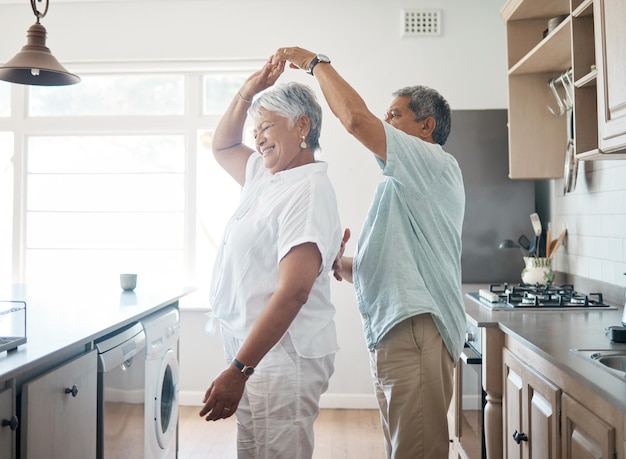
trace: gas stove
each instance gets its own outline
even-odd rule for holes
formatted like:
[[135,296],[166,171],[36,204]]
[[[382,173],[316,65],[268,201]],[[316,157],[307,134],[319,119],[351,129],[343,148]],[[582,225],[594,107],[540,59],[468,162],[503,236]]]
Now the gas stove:
[[604,310],[617,308],[604,302],[602,293],[592,293],[584,294],[576,291],[572,285],[559,285],[549,284],[545,285],[515,284],[491,284],[488,289],[481,289],[476,293],[468,293],[468,295],[476,300],[483,306],[493,310],[583,310],[600,309]]

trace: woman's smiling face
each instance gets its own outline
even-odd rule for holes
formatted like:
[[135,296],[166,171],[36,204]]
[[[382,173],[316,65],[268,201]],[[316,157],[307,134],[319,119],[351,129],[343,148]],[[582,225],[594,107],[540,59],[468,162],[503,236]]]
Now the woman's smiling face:
[[265,166],[272,174],[305,164],[300,157],[302,136],[307,134],[302,132],[302,123],[296,122],[296,126],[291,126],[287,118],[276,113],[261,109],[259,112],[259,116],[256,120],[255,128],[253,132],[257,151],[263,156]]

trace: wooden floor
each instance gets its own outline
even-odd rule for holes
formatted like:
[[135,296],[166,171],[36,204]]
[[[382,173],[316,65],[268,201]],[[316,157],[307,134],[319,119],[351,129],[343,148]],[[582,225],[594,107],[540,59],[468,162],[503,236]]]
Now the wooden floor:
[[[385,457],[383,443],[383,438],[378,414],[378,410],[366,410],[322,409],[315,425],[315,444],[314,459],[381,459]],[[181,406],[179,416],[179,459],[236,459],[236,426],[234,417],[214,422],[207,422],[197,414],[201,407]]]

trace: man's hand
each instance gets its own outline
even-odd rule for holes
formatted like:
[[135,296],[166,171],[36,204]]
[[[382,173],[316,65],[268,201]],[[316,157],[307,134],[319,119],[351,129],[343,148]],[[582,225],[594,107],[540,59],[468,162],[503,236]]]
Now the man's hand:
[[346,228],[340,245],[340,249],[333,263],[332,267],[334,276],[338,281],[342,281],[345,275],[343,272],[343,260],[342,260],[345,248],[345,246],[351,235],[349,228]]
[[276,64],[283,62],[288,61],[290,68],[297,69],[308,70],[310,64],[316,55],[315,53],[299,47],[288,47],[284,48],[279,48],[272,57],[272,62]]

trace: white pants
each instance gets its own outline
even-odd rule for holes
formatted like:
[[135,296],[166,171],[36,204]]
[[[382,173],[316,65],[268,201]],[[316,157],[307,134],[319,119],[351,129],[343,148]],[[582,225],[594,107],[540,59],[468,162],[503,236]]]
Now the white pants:
[[[319,414],[319,402],[321,394],[326,391],[329,379],[334,371],[334,353],[320,358],[302,358],[295,351],[288,333],[261,361],[248,381],[241,401],[236,411],[237,425],[237,446],[239,459],[311,459],[313,452],[314,438],[313,425]],[[234,358],[242,342],[221,331],[228,363]]]

